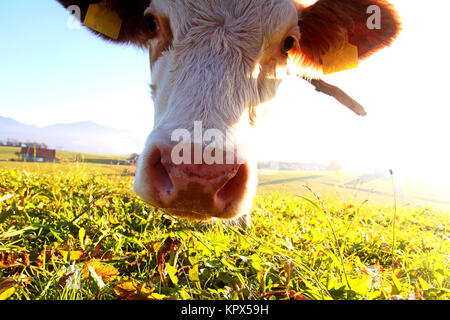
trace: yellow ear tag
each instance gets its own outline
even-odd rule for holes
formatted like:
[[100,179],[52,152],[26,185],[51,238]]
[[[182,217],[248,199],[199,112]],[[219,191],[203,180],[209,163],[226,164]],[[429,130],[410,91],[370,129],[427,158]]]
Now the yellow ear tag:
[[331,50],[326,54],[322,57],[323,67],[323,74],[329,74],[338,72],[358,67],[359,62],[358,55],[358,47],[351,44],[347,42],[345,46],[340,49],[336,50]]
[[94,4],[90,4],[84,21],[84,25],[91,29],[96,31],[110,38],[117,40],[119,36],[122,24],[122,21],[119,15],[106,6],[105,0],[101,2]]

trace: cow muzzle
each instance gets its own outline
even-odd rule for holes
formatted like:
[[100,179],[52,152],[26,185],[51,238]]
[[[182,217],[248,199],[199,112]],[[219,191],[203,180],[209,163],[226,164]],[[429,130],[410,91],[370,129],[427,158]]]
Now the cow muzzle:
[[193,162],[176,164],[173,158],[171,147],[154,145],[146,155],[139,162],[135,185],[135,190],[146,202],[162,209],[175,216],[201,220],[209,220],[214,218],[225,219],[234,219],[250,210],[251,203],[256,187],[256,183],[251,183],[252,169],[248,161],[241,164],[212,164]]

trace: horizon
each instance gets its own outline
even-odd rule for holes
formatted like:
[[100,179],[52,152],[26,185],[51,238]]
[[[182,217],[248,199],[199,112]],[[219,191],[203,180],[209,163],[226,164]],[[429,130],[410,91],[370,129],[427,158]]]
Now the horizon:
[[[281,86],[274,105],[258,129],[258,157],[262,162],[267,160],[306,163],[338,160],[350,170],[392,169],[400,175],[413,176],[436,181],[450,188],[450,174],[447,166],[450,161],[445,140],[450,134],[446,120],[450,114],[443,77],[447,73],[446,52],[439,33],[428,30],[440,30],[439,25],[450,8],[450,3],[441,2],[441,10],[420,6],[418,1],[400,0],[394,2],[402,18],[404,27],[398,39],[392,46],[376,54],[357,68],[324,77],[326,81],[340,87],[364,106],[369,114],[364,118],[357,117],[330,98],[315,92],[311,86],[302,80],[290,76]],[[0,28],[7,30],[4,42],[9,44],[8,50],[0,50],[0,61],[5,61],[0,79],[0,115],[40,128],[58,124],[69,124],[90,121],[99,125],[129,131],[142,148],[153,125],[153,104],[150,98],[148,85],[151,81],[148,54],[142,50],[126,46],[118,46],[101,41],[84,29],[74,29],[67,26],[69,15],[56,1],[50,0],[30,3],[24,0],[7,0],[0,2]]]

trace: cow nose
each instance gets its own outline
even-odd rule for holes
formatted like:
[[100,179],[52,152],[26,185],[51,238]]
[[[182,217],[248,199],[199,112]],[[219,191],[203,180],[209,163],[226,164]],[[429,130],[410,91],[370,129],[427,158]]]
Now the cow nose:
[[146,172],[150,195],[151,203],[166,209],[174,215],[204,219],[215,217],[223,219],[232,219],[238,211],[238,207],[246,192],[247,183],[249,179],[249,169],[247,164],[208,164],[204,163],[196,164],[191,161],[187,163],[175,164],[172,158],[172,149],[167,147],[154,147],[148,159]]

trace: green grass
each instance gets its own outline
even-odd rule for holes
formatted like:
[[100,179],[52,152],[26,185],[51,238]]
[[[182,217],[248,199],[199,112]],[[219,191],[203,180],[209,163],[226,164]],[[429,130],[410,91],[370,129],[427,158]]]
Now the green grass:
[[16,154],[15,156],[15,153],[20,151],[20,148],[12,147],[8,147],[0,146],[0,161],[8,161],[12,159],[16,159],[18,158]]
[[[342,197],[335,191],[344,190],[335,186],[325,193],[317,186],[311,185],[312,191],[297,185],[298,196],[292,189],[274,191],[275,181],[290,178],[282,173],[268,177],[261,173],[261,186],[252,211],[252,228],[244,235],[234,227],[221,223],[204,224],[175,219],[142,202],[132,192],[133,177],[122,167],[111,166],[71,165],[3,164],[0,168],[0,298],[17,299],[160,299],[387,299],[397,295],[407,299],[449,299],[449,246],[448,214],[427,208],[401,207],[396,209],[395,246],[393,240],[394,198],[389,205],[358,196],[350,197],[351,192]],[[67,286],[69,265],[74,265],[81,270],[80,290],[74,290]],[[170,250],[161,250],[169,236],[180,241]],[[105,285],[95,280],[95,274],[88,271],[88,264],[103,278]]]
[[[73,162],[77,161],[77,158],[81,155],[83,161],[93,161],[116,160],[127,160],[128,156],[104,155],[83,153],[64,151],[57,151],[56,156],[61,158],[63,162]],[[0,161],[8,161],[12,159],[18,159],[18,156],[14,153],[20,152],[20,148],[16,147],[8,147],[0,146]]]

